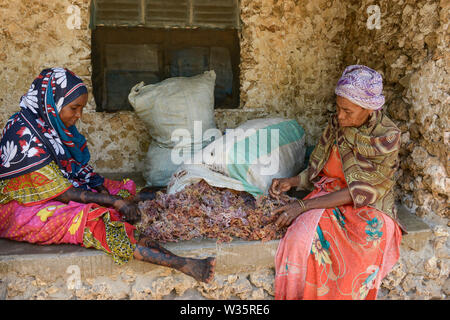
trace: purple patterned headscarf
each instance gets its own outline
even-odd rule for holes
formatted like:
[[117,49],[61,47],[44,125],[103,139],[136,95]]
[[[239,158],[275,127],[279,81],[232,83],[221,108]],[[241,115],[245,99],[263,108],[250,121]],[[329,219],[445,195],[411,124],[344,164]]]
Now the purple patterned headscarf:
[[383,87],[382,76],[376,71],[364,65],[351,65],[345,69],[335,88],[335,94],[341,96],[366,109],[373,110],[381,109],[385,102],[385,98],[382,92]]

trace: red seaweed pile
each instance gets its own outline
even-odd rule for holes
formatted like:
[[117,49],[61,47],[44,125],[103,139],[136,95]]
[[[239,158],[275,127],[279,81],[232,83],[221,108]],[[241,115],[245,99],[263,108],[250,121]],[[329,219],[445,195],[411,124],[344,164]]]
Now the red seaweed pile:
[[285,229],[278,230],[274,223],[279,215],[272,215],[273,210],[292,201],[291,197],[285,196],[279,199],[274,199],[268,196],[262,196],[256,199],[249,193],[227,189],[212,187],[202,180],[198,183],[187,187],[183,190],[177,193],[169,195],[158,191],[154,200],[141,201],[139,205],[143,213],[140,222],[137,226],[142,236],[150,237],[155,240],[165,242],[176,242],[180,240],[189,240],[195,238],[210,238],[217,239],[217,242],[228,242],[235,238],[247,240],[259,240],[266,241],[280,238],[285,234]]

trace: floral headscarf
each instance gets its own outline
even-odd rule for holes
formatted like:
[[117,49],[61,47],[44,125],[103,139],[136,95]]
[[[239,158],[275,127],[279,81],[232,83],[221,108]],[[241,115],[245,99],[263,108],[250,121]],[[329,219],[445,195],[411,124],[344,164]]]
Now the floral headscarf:
[[82,80],[69,70],[64,68],[54,68],[50,69],[44,69],[31,85],[29,91],[20,99],[20,111],[11,116],[4,128],[0,142],[0,154],[1,158],[0,179],[10,179],[39,169],[54,161],[58,164],[63,174],[74,186],[89,190],[103,183],[104,179],[93,171],[92,167],[88,164],[90,156],[85,137],[79,133],[75,125],[67,128],[60,119],[59,113],[63,107],[88,91]]

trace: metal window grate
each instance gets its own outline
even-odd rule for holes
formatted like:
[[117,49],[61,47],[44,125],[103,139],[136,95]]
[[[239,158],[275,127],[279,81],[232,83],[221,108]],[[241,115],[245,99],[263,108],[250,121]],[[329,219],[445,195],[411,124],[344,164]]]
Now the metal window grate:
[[98,111],[114,112],[120,110],[132,110],[128,100],[128,95],[132,87],[143,80],[146,85],[156,83],[171,77],[188,77],[196,75],[208,70],[213,70],[217,73],[214,94],[216,108],[235,108],[239,106],[239,72],[240,54],[238,30],[234,29],[223,30],[215,29],[205,29],[169,28],[159,29],[136,27],[119,28],[115,27],[99,27],[92,31],[92,43],[93,89]]
[[235,1],[225,0],[193,0],[193,24],[198,25],[208,25],[206,24],[220,25],[224,27],[230,26],[230,28],[235,21],[236,17],[236,12]]
[[141,6],[141,0],[94,0],[94,20],[98,26],[98,24],[107,25],[129,25],[133,26],[137,25],[142,24],[143,20],[142,21]]
[[189,2],[186,0],[151,0],[147,1],[145,17],[146,17],[146,25],[157,26],[163,25],[172,26],[186,26],[188,25],[190,10]]
[[92,21],[94,26],[126,26],[163,27],[191,27],[189,28],[201,27],[223,29],[229,28],[236,29],[240,28],[239,19],[239,0],[93,0],[92,5]]

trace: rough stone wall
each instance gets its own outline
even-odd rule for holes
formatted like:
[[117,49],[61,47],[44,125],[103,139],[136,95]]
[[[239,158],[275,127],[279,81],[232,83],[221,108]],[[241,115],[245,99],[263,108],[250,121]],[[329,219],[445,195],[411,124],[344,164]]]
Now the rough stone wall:
[[[425,298],[438,297],[448,293],[449,281],[449,216],[448,198],[450,194],[449,164],[450,98],[448,88],[450,82],[449,17],[450,1],[427,0],[411,1],[404,0],[388,1],[365,1],[349,1],[347,21],[349,40],[345,49],[344,58],[344,65],[359,63],[369,66],[384,74],[384,89],[386,97],[385,111],[394,120],[402,131],[401,167],[398,173],[396,190],[398,199],[429,224],[433,231],[433,235],[427,245],[419,250],[402,250],[402,259],[385,283],[391,290],[391,298],[414,294]],[[380,29],[369,29],[367,22],[372,12],[367,13],[367,8],[375,3],[380,9]]]
[[158,268],[158,270],[140,274],[125,271],[99,277],[82,279],[80,288],[70,288],[63,277],[59,277],[51,281],[47,281],[31,275],[27,276],[10,273],[0,280],[0,300],[65,300],[120,299],[143,300],[177,299],[190,300],[219,299],[268,300],[274,299],[274,291],[273,284],[275,271],[271,268],[263,268],[250,273],[224,274],[216,274],[214,280],[207,284],[198,282],[185,275],[167,268]]
[[433,212],[442,217],[449,217],[450,213],[446,204],[450,191],[449,166],[450,146],[448,142],[450,115],[448,86],[450,82],[450,51],[448,47],[450,2],[446,1],[399,1],[378,1],[381,12],[381,28],[370,30],[366,25],[368,15],[365,11],[372,1],[356,2],[348,18],[355,22],[350,29],[350,40],[345,50],[345,64],[358,63],[365,64],[374,68],[384,74],[386,99],[386,112],[398,125],[402,132],[402,156],[399,185],[402,195],[413,194],[411,199],[403,198],[407,206],[417,208],[416,213],[421,217]]
[[[0,62],[2,70],[0,76],[0,106],[2,110],[0,117],[0,126],[3,127],[9,116],[18,110],[20,97],[27,91],[32,81],[43,68],[60,66],[68,68],[80,76],[89,89],[89,100],[82,118],[77,126],[81,133],[86,136],[91,153],[91,163],[99,172],[127,172],[140,171],[143,167],[142,163],[149,145],[150,138],[144,125],[133,112],[121,112],[112,114],[95,112],[95,103],[92,93],[91,68],[91,32],[89,28],[89,0],[79,0],[71,1],[67,0],[49,1],[44,2],[39,0],[14,0],[0,2]],[[67,23],[76,22],[75,18],[76,12],[68,10],[71,5],[77,6],[80,10],[80,27],[74,29],[68,28]]]
[[244,108],[264,108],[271,114],[295,118],[307,130],[307,144],[315,144],[325,125],[327,110],[332,108],[334,100],[334,87],[342,72],[342,56],[345,43],[345,26],[346,10],[345,1],[332,1],[320,0],[314,1],[276,0],[242,0],[241,5],[242,35],[241,40],[241,103]]
[[419,246],[413,243],[407,244],[403,242],[400,251],[400,259],[387,276],[383,279],[377,299],[394,300],[401,300],[448,299],[450,292],[450,282],[449,278],[450,270],[450,265],[448,245],[449,235],[448,228],[444,225],[434,225],[430,237]]

